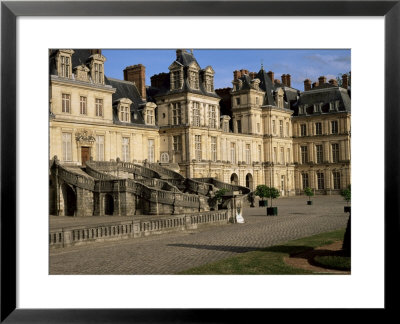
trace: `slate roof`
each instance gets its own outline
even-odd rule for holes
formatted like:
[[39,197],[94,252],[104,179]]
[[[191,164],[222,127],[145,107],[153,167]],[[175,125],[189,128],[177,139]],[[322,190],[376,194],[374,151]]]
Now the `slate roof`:
[[[87,65],[89,59],[92,54],[92,50],[90,49],[72,49],[74,50],[74,54],[72,56],[72,72],[75,67],[76,67],[83,64]],[[55,55],[58,51],[58,49],[53,49],[49,50],[49,69],[50,75],[54,75],[58,74],[57,72],[57,68],[55,60]]]
[[338,87],[328,87],[321,89],[313,89],[306,91],[302,92],[298,101],[294,108],[294,116],[298,116],[298,109],[300,105],[308,105],[307,111],[307,115],[313,115],[313,105],[318,103],[322,103],[322,113],[336,113],[336,111],[329,111],[329,103],[339,101],[339,105],[338,110],[340,112],[346,111],[347,112],[351,112],[351,101],[349,93],[346,89]]
[[[143,117],[142,110],[146,103],[141,97],[137,88],[132,82],[120,80],[108,77],[105,77],[105,84],[111,85],[117,91],[112,95],[113,105],[113,117],[114,123],[119,124],[127,124],[125,125],[133,124],[146,125]],[[118,110],[117,112],[118,100],[122,98],[126,98],[131,99],[132,103],[130,107],[131,117],[131,123],[125,123],[120,121],[118,117]],[[136,119],[133,117],[136,115]]]

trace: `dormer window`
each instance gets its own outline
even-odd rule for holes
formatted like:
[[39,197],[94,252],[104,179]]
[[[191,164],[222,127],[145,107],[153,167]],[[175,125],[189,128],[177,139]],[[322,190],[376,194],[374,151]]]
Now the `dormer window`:
[[155,125],[155,109],[156,105],[154,103],[148,102],[145,107],[144,112],[145,123],[148,125]]
[[171,73],[171,90],[180,89],[182,84],[181,75],[181,71],[174,71],[172,72]]
[[105,57],[100,54],[95,54],[90,57],[92,58],[91,65],[91,77],[93,82],[97,84],[104,84],[104,62],[106,61]]
[[194,71],[189,71],[190,88],[191,87],[193,89],[199,89],[199,76],[198,72]]
[[58,53],[58,59],[57,57],[58,63],[58,75],[61,77],[67,78],[71,78],[72,74],[72,70],[71,57],[74,52],[73,50],[60,50]]
[[213,92],[214,90],[213,76],[211,75],[206,75],[205,78],[206,91],[209,92]]
[[119,113],[120,119],[120,121],[125,122],[130,122],[130,116],[129,107],[127,106],[123,106],[121,105]]
[[98,63],[95,63],[94,66],[94,82],[97,83],[103,83],[103,65]]

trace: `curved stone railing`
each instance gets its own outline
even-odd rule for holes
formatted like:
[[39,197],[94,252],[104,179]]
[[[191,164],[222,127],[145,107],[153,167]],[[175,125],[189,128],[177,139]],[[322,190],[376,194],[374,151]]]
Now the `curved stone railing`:
[[122,171],[134,174],[136,176],[147,178],[161,178],[160,174],[155,171],[137,164],[132,163],[128,162],[120,162],[122,161],[117,162],[95,161],[86,161],[86,165],[98,171],[107,172],[111,172]]
[[134,179],[138,182],[146,185],[147,186],[157,188],[161,190],[163,190],[175,192],[181,192],[178,188],[166,181],[158,179],[154,179],[147,178],[143,179]]
[[171,179],[175,179],[177,180],[184,181],[185,179],[186,178],[179,173],[172,170],[159,165],[160,164],[154,163],[149,163],[145,165],[147,166],[151,169],[155,171],[161,175],[164,175]]
[[74,173],[74,172],[65,168],[57,162],[56,161],[56,166],[58,170],[58,175],[61,179],[70,184],[81,188],[90,190],[94,190],[95,185],[95,181],[92,179],[88,177],[86,177],[78,173]]
[[198,181],[197,179],[186,178],[185,183],[186,186],[188,190],[189,190],[192,192],[203,195],[208,195],[210,191],[213,191],[214,187],[212,184],[206,183],[202,181]]
[[243,194],[248,194],[252,191],[249,188],[237,185],[234,185],[220,181],[214,178],[195,178],[196,181],[210,184],[214,185],[216,188],[221,189],[223,188],[228,190],[230,192],[236,191],[240,191],[242,195]]

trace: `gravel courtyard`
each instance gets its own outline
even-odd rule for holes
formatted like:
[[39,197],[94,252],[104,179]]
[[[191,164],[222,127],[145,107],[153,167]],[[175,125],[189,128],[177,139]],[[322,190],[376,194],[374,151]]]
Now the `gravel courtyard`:
[[341,196],[318,196],[313,198],[314,204],[310,206],[306,204],[307,198],[303,197],[281,198],[274,200],[273,204],[278,207],[278,216],[266,216],[266,208],[247,208],[243,210],[244,224],[229,224],[221,226],[207,226],[198,230],[145,237],[141,238],[91,244],[60,249],[50,250],[50,274],[173,274],[197,266],[216,261],[241,253],[279,244],[292,240],[338,229],[345,227],[348,219],[348,214],[343,212],[344,201]]

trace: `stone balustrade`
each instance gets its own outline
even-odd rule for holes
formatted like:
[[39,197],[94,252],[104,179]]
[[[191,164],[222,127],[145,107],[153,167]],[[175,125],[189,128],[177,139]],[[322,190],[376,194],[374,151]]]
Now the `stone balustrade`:
[[49,233],[49,242],[50,248],[59,248],[69,246],[86,244],[92,242],[96,242],[110,240],[116,240],[141,237],[150,235],[168,233],[168,232],[189,230],[196,229],[204,225],[219,225],[228,224],[229,220],[229,214],[228,210],[222,210],[218,211],[204,212],[185,215],[174,215],[156,218],[154,216],[130,221],[121,221],[113,223],[90,225],[55,229],[51,229]]

